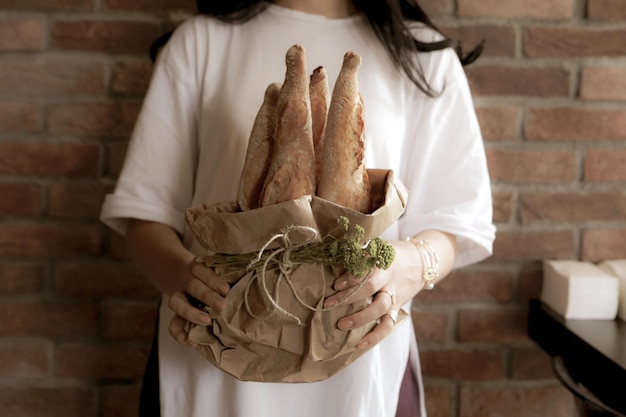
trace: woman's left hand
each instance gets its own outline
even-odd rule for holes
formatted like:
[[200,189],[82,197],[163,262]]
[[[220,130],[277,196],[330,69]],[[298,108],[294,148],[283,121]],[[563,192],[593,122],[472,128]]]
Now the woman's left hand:
[[[391,241],[396,253],[394,260],[388,270],[374,268],[364,284],[347,272],[336,279],[334,287],[338,292],[327,298],[324,305],[327,309],[342,302],[353,302],[373,297],[372,303],[357,312],[351,314],[340,319],[337,324],[339,329],[348,330],[366,325],[374,321],[378,321],[378,325],[358,342],[357,348],[365,348],[375,345],[391,333],[395,326],[397,311],[415,297],[423,288],[426,282],[422,277],[422,262],[420,254],[417,248],[412,242],[404,241]],[[444,277],[451,269],[456,251],[455,237],[436,231],[429,231],[419,236],[426,238],[437,251],[440,259],[439,271],[440,277]]]

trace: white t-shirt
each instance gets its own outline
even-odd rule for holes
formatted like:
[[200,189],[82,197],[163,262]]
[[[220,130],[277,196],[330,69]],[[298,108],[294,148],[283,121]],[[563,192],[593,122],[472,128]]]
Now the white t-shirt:
[[[457,267],[480,261],[491,253],[495,230],[492,224],[491,190],[482,140],[465,74],[452,49],[418,55],[422,68],[431,85],[443,94],[431,99],[417,89],[393,64],[363,15],[333,20],[272,5],[267,10],[244,24],[226,24],[207,17],[194,17],[180,26],[161,53],[128,149],[126,160],[114,192],[105,198],[101,219],[123,235],[129,217],[165,223],[183,235],[185,244],[194,252],[200,253],[184,223],[184,212],[189,206],[234,200],[251,128],[268,84],[284,80],[286,50],[296,42],[304,47],[310,72],[319,65],[325,66],[332,89],[346,51],[351,50],[363,57],[358,82],[365,106],[366,166],[393,170],[409,190],[406,213],[382,237],[388,239],[401,239],[427,229],[436,229],[456,234],[458,245]],[[307,384],[285,384],[242,382],[217,369],[194,350],[177,344],[166,330],[172,316],[165,299],[160,311],[159,354],[162,417],[392,417],[395,413],[400,384],[410,354],[419,375],[415,338],[411,321],[405,321],[392,334],[344,370],[324,381]],[[414,31],[422,40],[433,40],[437,35],[423,26]]]

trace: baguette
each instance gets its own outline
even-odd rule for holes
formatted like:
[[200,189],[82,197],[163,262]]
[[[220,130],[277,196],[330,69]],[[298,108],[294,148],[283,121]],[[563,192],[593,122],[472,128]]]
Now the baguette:
[[311,75],[310,80],[310,88],[309,86],[312,118],[312,133],[316,164],[317,176],[318,178],[321,167],[321,162],[323,158],[323,141],[328,109],[331,98],[327,74],[324,67],[320,66],[315,69]]
[[271,149],[276,122],[276,118],[277,114],[276,107],[281,86],[279,83],[272,83],[266,89],[263,102],[255,119],[249,139],[244,165],[240,178],[237,198],[241,211],[254,209],[260,207],[261,192],[269,168]]
[[315,195],[316,172],[314,148],[313,146],[311,110],[309,91],[309,76],[307,72],[305,53],[303,47],[299,45],[293,45],[286,53],[286,71],[285,78],[280,91],[277,104],[277,119],[274,135],[272,155],[265,183],[261,195],[261,206],[267,206],[299,198],[306,195]]
[[317,190],[317,195],[322,198],[348,208],[364,213],[370,213],[372,206],[372,201],[370,183],[364,160],[364,127],[363,102],[358,89],[358,70],[361,64],[360,56],[352,52],[347,52],[344,56],[343,63],[332,94],[323,141],[323,154]]

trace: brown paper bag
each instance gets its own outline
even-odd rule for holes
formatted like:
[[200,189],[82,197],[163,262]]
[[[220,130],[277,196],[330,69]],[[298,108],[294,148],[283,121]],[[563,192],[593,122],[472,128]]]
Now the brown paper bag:
[[[327,265],[312,263],[289,265],[288,260],[281,263],[282,273],[273,268],[263,270],[241,271],[218,270],[232,285],[226,299],[228,308],[219,315],[212,314],[213,320],[210,326],[195,326],[190,329],[189,339],[198,344],[197,350],[208,360],[224,371],[241,380],[264,382],[312,382],[326,379],[356,360],[365,350],[357,350],[356,345],[377,323],[349,331],[337,329],[336,323],[341,318],[366,306],[371,300],[353,303],[349,300],[327,309],[323,308],[323,300],[334,293],[332,286],[335,279],[342,271]],[[266,248],[280,253],[313,237],[317,239],[327,235],[345,233],[336,220],[341,216],[347,217],[351,225],[358,224],[364,228],[366,240],[380,235],[403,214],[406,202],[407,191],[390,170],[367,170],[380,207],[370,214],[359,213],[314,196],[305,196],[295,200],[253,210],[241,212],[236,202],[197,206],[187,210],[187,223],[199,243],[210,252],[235,255],[261,251]],[[285,230],[291,230],[286,239],[275,237]],[[400,309],[398,324],[409,315]]]

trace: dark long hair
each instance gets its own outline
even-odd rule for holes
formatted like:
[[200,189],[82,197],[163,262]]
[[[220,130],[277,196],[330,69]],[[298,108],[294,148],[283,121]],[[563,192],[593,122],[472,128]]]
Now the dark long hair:
[[[464,56],[460,43],[456,40],[445,36],[434,24],[415,0],[387,0],[383,1],[369,0],[352,0],[352,2],[367,18],[376,35],[382,43],[392,60],[408,77],[417,87],[429,96],[435,96],[439,93],[434,91],[426,79],[418,60],[413,59],[414,52],[430,52],[451,47],[455,50],[462,64],[467,65],[471,63],[481,54],[483,47],[482,43]],[[223,21],[233,23],[244,22],[251,19],[260,13],[267,7],[268,3],[261,0],[197,0],[197,9],[200,14],[211,16]],[[408,26],[409,22],[418,22],[424,24],[443,35],[443,40],[435,42],[422,42],[413,37]],[[169,38],[170,34],[166,34],[154,43],[151,49],[151,55],[154,59],[158,50]]]

